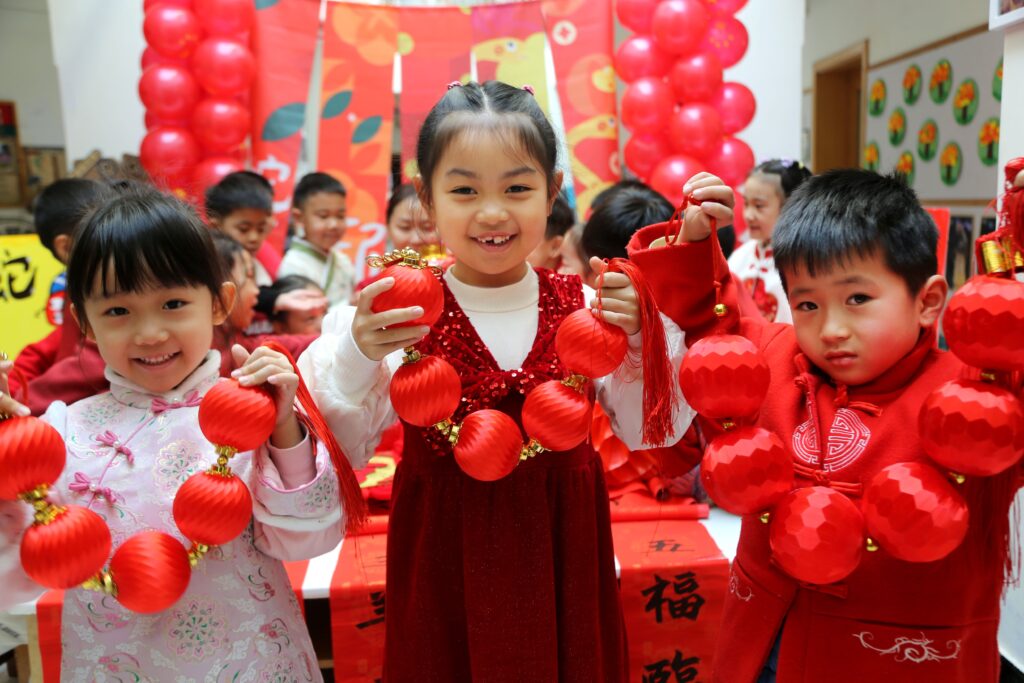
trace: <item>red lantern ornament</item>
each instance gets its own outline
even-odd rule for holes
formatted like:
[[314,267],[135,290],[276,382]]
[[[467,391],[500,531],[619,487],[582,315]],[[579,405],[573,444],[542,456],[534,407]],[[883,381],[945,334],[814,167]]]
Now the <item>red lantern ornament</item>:
[[712,100],[719,91],[723,83],[723,69],[719,60],[714,54],[698,53],[693,55],[677,59],[669,71],[669,79],[677,102],[681,104],[692,102],[706,102]]
[[253,505],[251,495],[245,483],[228,470],[225,474],[215,466],[210,470],[197,473],[189,477],[179,489],[174,499],[172,511],[176,524],[184,536],[195,543],[210,546],[222,545],[235,539],[246,529],[252,517]]
[[684,395],[691,406],[703,416],[718,420],[734,420],[753,416],[760,408],[767,394],[770,378],[770,371],[761,353],[751,341],[739,335],[711,335],[696,342],[687,352],[680,367],[679,382]]
[[708,446],[701,464],[701,480],[712,499],[718,506],[733,514],[744,515],[764,512],[790,492],[794,485],[794,470],[791,456],[782,442],[776,435],[762,428],[754,427],[743,427],[718,436]]
[[899,559],[912,562],[931,562],[944,558],[960,545],[968,529],[968,508],[965,501],[944,476],[925,463],[907,462],[890,465],[875,475],[864,490],[862,508],[868,533],[889,553]]
[[670,141],[676,153],[704,159],[716,150],[721,141],[723,131],[718,111],[709,105],[700,103],[690,103],[680,106],[672,117],[670,128]]
[[255,16],[255,6],[252,0],[195,0],[195,12],[202,26],[211,35],[236,35],[249,30]]
[[627,87],[622,99],[621,112],[623,124],[634,133],[662,134],[669,123],[673,111],[674,103],[670,88],[662,78],[646,77],[638,79]]
[[163,56],[174,59],[185,59],[192,55],[199,41],[201,28],[195,15],[186,8],[165,4],[153,6],[145,14],[143,29],[146,42]]
[[196,166],[193,177],[193,186],[197,193],[202,193],[209,187],[217,183],[228,174],[245,170],[244,164],[234,158],[223,156],[207,157]]
[[530,391],[523,406],[521,415],[524,429],[529,437],[550,451],[566,451],[576,447],[589,436],[592,419],[592,404],[584,392],[567,381],[551,380],[539,385]]
[[195,108],[200,96],[200,89],[190,71],[186,67],[169,64],[159,64],[150,67],[144,71],[139,83],[139,95],[148,112],[159,119],[172,120],[187,119]]
[[66,447],[60,435],[52,426],[36,417],[19,417],[0,421],[0,500],[14,501],[42,486],[52,485],[60,476],[66,461]]
[[860,561],[864,544],[864,519],[858,507],[844,495],[829,487],[815,486],[792,491],[771,512],[769,539],[773,560],[785,571],[798,580],[814,584],[829,584],[842,580],[856,569]]
[[710,104],[718,110],[721,119],[723,134],[732,135],[746,128],[752,121],[756,113],[756,100],[751,90],[743,84],[734,82],[721,83],[720,87],[712,96]]
[[401,419],[415,426],[428,427],[438,424],[451,417],[457,409],[461,398],[461,381],[456,371],[446,360],[433,356],[419,357],[418,352],[407,356],[407,361],[397,369],[392,378],[389,391],[392,405]]
[[203,89],[211,95],[222,96],[231,96],[240,95],[248,91],[255,75],[255,59],[246,46],[236,41],[221,37],[212,37],[203,41],[196,49],[192,64],[196,78]]
[[112,542],[108,526],[98,514],[81,506],[73,505],[61,508],[47,503],[45,508],[39,506],[36,510],[36,521],[26,530],[21,539],[20,558],[26,574],[38,584],[50,589],[68,589],[78,586],[97,574],[108,559]]
[[699,47],[700,52],[714,53],[719,59],[723,67],[727,69],[738,63],[746,52],[749,42],[749,35],[744,25],[739,20],[732,16],[717,16],[708,25],[706,33],[702,32],[703,41]]
[[697,51],[708,27],[711,17],[704,5],[698,0],[662,0],[655,9],[652,28],[655,39],[660,47],[667,52],[678,55],[690,54]]
[[623,26],[637,33],[644,34],[650,33],[655,9],[660,0],[616,0],[615,5],[616,15]]
[[957,378],[946,383],[930,394],[921,409],[918,426],[923,450],[939,464],[957,473],[978,476],[989,476],[997,474],[1019,462],[1024,451],[1024,408],[1018,398],[1011,392],[993,384]]
[[199,160],[200,153],[198,144],[191,132],[183,128],[167,127],[159,127],[150,131],[143,140],[140,149],[140,162],[153,179],[172,186],[186,179],[190,179]]
[[651,173],[649,185],[667,198],[672,205],[680,205],[683,200],[683,188],[686,182],[695,174],[705,169],[705,165],[692,157],[679,154],[675,154],[663,159],[656,165]]
[[390,289],[378,294],[371,303],[371,310],[377,313],[389,310],[419,306],[423,309],[424,313],[415,319],[407,322],[393,324],[392,327],[404,327],[420,325],[432,326],[439,318],[444,308],[444,299],[443,290],[434,269],[429,267],[414,250],[406,248],[380,257],[372,257],[367,261],[371,267],[385,269],[374,281],[387,277],[394,278],[394,284]]
[[977,275],[964,284],[950,299],[943,317],[943,330],[950,350],[966,364],[989,370],[1014,371],[1024,369],[1024,354],[1021,350],[1021,341],[1024,337],[1024,285],[1014,280],[986,275]]
[[230,456],[235,453],[254,450],[268,441],[276,426],[277,412],[274,398],[264,386],[242,387],[234,378],[217,382],[203,397],[198,410],[198,421],[204,436],[217,447],[218,452]]
[[115,551],[109,566],[109,581],[113,582],[115,598],[126,608],[141,613],[154,613],[167,609],[179,600],[188,587],[191,571],[188,553],[179,541],[165,533],[154,531],[144,531],[130,537]]
[[587,309],[578,309],[564,319],[557,330],[555,340],[556,350],[560,359],[570,373],[590,378],[599,378],[611,373],[622,364],[628,349],[628,337],[622,329],[604,322]]
[[624,41],[616,52],[614,62],[616,73],[627,83],[631,83],[640,78],[647,77],[662,77],[667,73],[672,63],[671,57],[657,46],[652,38],[646,35],[634,35]]
[[749,145],[737,138],[727,136],[721,140],[717,150],[707,160],[707,166],[730,186],[737,186],[742,185],[755,163],[754,155]]
[[511,473],[519,462],[522,450],[522,440],[519,428],[513,419],[501,411],[485,409],[470,413],[458,428],[457,437],[454,447],[454,456],[459,466],[467,475],[481,481],[494,481],[504,477]]
[[236,148],[244,142],[249,133],[251,118],[249,110],[235,99],[225,98],[208,98],[203,100],[196,106],[192,119],[192,129],[200,145],[209,151],[221,153],[228,152]]

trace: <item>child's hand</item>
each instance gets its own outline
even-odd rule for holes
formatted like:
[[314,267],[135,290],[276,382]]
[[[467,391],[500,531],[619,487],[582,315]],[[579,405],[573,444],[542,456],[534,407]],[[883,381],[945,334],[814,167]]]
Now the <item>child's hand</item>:
[[250,354],[240,345],[236,344],[232,347],[232,356],[238,368],[231,373],[241,386],[251,387],[266,383],[270,385],[270,390],[275,398],[277,413],[277,424],[271,438],[273,445],[280,448],[287,448],[298,444],[303,438],[294,410],[294,404],[299,378],[287,357],[278,352],[262,346]]
[[300,289],[283,293],[276,298],[273,309],[275,313],[284,311],[317,313],[326,312],[329,302],[323,294],[310,290]]
[[12,415],[22,417],[30,416],[29,408],[15,400],[10,394],[8,375],[14,366],[14,362],[9,360],[0,361],[0,414]]
[[424,314],[420,306],[388,310],[374,314],[371,308],[372,302],[377,295],[392,288],[395,282],[393,277],[387,277],[374,282],[363,289],[359,297],[355,315],[352,322],[351,333],[358,348],[369,360],[380,361],[391,353],[416,343],[428,333],[430,328],[425,325],[405,327],[392,327],[397,324],[413,320]]
[[681,242],[696,242],[707,238],[712,232],[711,218],[715,219],[718,227],[732,225],[733,215],[732,207],[736,204],[732,189],[719,178],[707,172],[701,172],[689,179],[682,189],[685,195],[704,203],[689,206],[685,212],[685,221],[678,237]]
[[[620,327],[629,335],[636,334],[640,329],[640,311],[636,293],[631,281],[624,273],[605,272],[602,284],[590,306],[594,315],[602,318],[607,323]],[[589,265],[596,275],[607,270],[607,265],[599,257],[591,257]]]

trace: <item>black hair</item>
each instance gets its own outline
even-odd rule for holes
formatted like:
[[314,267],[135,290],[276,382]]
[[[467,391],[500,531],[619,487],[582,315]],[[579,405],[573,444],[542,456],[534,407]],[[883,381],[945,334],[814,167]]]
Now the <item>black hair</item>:
[[416,197],[416,193],[415,186],[411,183],[404,183],[395,188],[391,196],[388,201],[386,208],[386,215],[385,224],[389,223],[394,212],[401,203],[410,199]]
[[[273,298],[276,302],[277,297],[288,292],[307,289],[314,289],[322,293],[323,289],[318,283],[307,277],[297,274],[292,274],[277,279],[266,289],[272,293]],[[273,312],[268,316],[272,321],[282,321],[289,311],[284,310]]]
[[270,214],[273,210],[273,188],[267,179],[260,175],[251,171],[238,171],[226,175],[216,184],[207,189],[205,195],[206,214],[212,218],[223,219],[236,210],[253,209]]
[[[225,277],[208,229],[190,207],[174,197],[147,186],[127,183],[117,195],[84,219],[75,238],[68,264],[66,286],[71,303],[83,314],[85,300],[93,293],[98,279],[101,294],[106,297],[116,292],[141,292],[154,287],[206,287],[217,302]],[[108,286],[112,277],[113,290]]]
[[596,207],[582,230],[580,245],[583,254],[588,258],[592,256],[603,258],[627,257],[626,247],[634,233],[645,226],[668,221],[674,213],[674,208],[664,196],[648,186],[634,181],[630,181],[607,195]]
[[110,188],[98,181],[82,178],[67,178],[57,180],[44,188],[35,200],[33,217],[35,229],[42,244],[52,252],[55,238],[60,235],[72,235],[83,217],[97,204],[110,194]]
[[889,269],[904,279],[910,292],[916,294],[928,279],[937,272],[936,248],[938,235],[933,221],[921,206],[916,195],[900,176],[879,174],[861,169],[838,169],[813,177],[801,186],[784,205],[772,237],[775,264],[785,285],[785,272],[802,267],[812,276],[828,272],[837,265],[847,263],[854,257],[869,257],[879,252]]
[[321,193],[337,194],[343,197],[347,197],[347,191],[344,185],[331,175],[321,172],[312,172],[303,176],[296,185],[293,194],[293,207],[302,210],[307,200],[313,195]]
[[560,193],[554,200],[550,215],[548,216],[544,239],[549,240],[559,237],[564,236],[575,223],[576,219],[575,214],[562,193]]
[[226,233],[214,230],[211,234],[214,248],[224,273],[229,276],[235,265],[237,259],[240,254],[246,251],[245,247],[237,240]]
[[624,179],[610,185],[595,195],[590,206],[591,213],[620,190],[632,188],[648,188],[649,186],[639,180],[633,179]]
[[467,124],[471,122],[512,138],[517,142],[521,151],[540,164],[545,175],[549,188],[553,186],[557,163],[557,140],[553,129],[531,92],[499,81],[492,80],[481,84],[472,82],[456,87],[451,87],[431,110],[420,129],[417,146],[417,162],[423,189],[424,201],[430,201],[433,173],[444,152],[455,137],[467,129]]
[[748,178],[758,174],[778,176],[783,195],[783,204],[801,184],[812,176],[811,171],[799,161],[788,159],[770,159],[758,165],[748,174]]

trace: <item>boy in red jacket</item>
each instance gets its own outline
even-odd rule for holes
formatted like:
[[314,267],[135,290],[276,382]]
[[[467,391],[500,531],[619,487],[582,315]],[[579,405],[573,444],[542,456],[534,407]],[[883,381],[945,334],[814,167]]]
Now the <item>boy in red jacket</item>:
[[[662,311],[682,327],[690,344],[716,327],[746,336],[760,348],[771,370],[771,384],[756,424],[777,434],[792,452],[799,486],[831,486],[857,501],[866,481],[892,463],[926,460],[917,431],[920,406],[932,390],[966,371],[960,360],[935,348],[936,326],[946,300],[947,285],[936,272],[936,229],[911,190],[898,180],[857,169],[829,172],[807,181],[785,206],[774,235],[776,261],[793,310],[793,326],[737,316],[734,284],[712,231],[710,216],[725,224],[731,221],[732,192],[717,177],[699,173],[683,190],[703,205],[690,209],[675,245],[665,245],[665,225],[645,227],[630,242],[630,257],[646,274]],[[841,582],[824,586],[799,583],[772,563],[767,527],[754,514],[744,519],[714,664],[714,680],[732,683],[763,681],[848,683],[870,681],[995,683],[1000,675],[997,630],[1009,532],[1008,509],[1023,475],[1020,463],[994,478],[969,478],[961,488],[970,510],[970,526],[963,544],[943,559],[928,563],[901,562],[883,549],[865,554],[857,569]],[[715,317],[715,274],[727,312],[723,318]]]

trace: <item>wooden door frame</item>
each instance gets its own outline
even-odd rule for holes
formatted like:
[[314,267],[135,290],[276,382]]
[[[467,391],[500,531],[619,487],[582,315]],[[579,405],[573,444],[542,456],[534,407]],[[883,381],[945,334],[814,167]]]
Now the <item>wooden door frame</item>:
[[860,156],[863,152],[865,141],[867,118],[866,98],[868,94],[867,76],[869,55],[869,40],[864,40],[836,53],[815,62],[813,66],[813,72],[811,92],[812,101],[811,116],[811,168],[815,170],[820,168],[817,146],[817,137],[819,133],[817,118],[818,97],[817,90],[818,77],[823,72],[827,72],[852,63],[859,63],[861,78],[861,84],[859,108],[860,121],[857,146],[858,152],[858,167],[860,163]]

